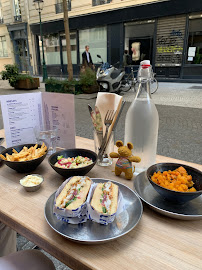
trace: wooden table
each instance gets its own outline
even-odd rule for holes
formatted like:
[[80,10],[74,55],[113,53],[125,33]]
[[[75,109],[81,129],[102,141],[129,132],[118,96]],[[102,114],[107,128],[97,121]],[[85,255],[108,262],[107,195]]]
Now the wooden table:
[[[16,172],[4,165],[0,169],[0,220],[37,245],[73,269],[103,269],[107,270],[120,269],[138,269],[142,270],[151,269],[174,269],[185,270],[202,269],[202,220],[198,221],[187,221],[172,219],[157,213],[145,205],[143,215],[137,226],[128,234],[118,239],[105,244],[95,245],[84,245],[72,242],[63,237],[50,228],[45,219],[44,214],[44,207],[47,200],[52,193],[60,186],[64,179],[55,172],[49,165],[47,159],[34,171],[37,173],[44,175],[45,180],[40,190],[34,193],[28,193],[20,186],[19,181],[24,175]],[[103,168],[96,165],[87,175],[92,178],[101,177],[118,181],[132,188],[132,182],[120,177],[116,177],[112,171],[114,167]],[[78,137],[76,141],[78,147],[93,149],[93,141]],[[175,159],[158,156],[156,162],[179,162]],[[186,162],[182,162],[184,163],[202,170],[202,166]]]

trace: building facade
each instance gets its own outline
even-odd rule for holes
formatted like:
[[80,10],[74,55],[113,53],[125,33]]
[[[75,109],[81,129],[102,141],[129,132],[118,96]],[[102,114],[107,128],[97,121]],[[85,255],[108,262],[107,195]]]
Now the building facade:
[[[97,54],[101,55],[102,59],[112,64],[118,62],[122,63],[124,50],[128,50],[132,58],[132,64],[137,67],[142,59],[150,59],[158,78],[164,80],[170,80],[202,82],[202,0],[196,0],[192,3],[188,0],[155,1],[141,0],[68,0],[71,50],[74,74],[79,74],[82,59],[81,55],[86,45],[90,46],[91,55],[95,64],[99,61]],[[6,62],[17,62],[21,71],[29,71],[35,74],[42,74],[42,46],[40,34],[39,16],[31,0],[1,0],[0,16],[3,20],[0,26],[0,71]],[[45,57],[49,76],[67,76],[67,67],[66,44],[63,19],[63,9],[62,0],[49,0],[44,2],[44,7],[42,11],[42,26]],[[9,3],[13,5],[9,10]]]

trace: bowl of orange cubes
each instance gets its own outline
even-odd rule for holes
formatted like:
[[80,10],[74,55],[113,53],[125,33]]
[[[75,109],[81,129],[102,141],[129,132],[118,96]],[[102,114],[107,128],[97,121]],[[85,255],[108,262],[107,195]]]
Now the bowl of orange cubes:
[[146,170],[147,177],[150,182],[154,188],[163,198],[172,202],[183,204],[187,202],[196,198],[202,194],[202,172],[192,167],[186,165],[175,163],[159,163],[151,166]]

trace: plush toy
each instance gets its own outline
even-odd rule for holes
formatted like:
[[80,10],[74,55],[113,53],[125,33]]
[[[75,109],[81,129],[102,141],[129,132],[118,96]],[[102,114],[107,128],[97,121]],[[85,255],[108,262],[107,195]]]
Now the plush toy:
[[132,155],[133,144],[129,142],[128,144],[127,142],[127,146],[124,146],[123,142],[121,140],[117,140],[119,141],[116,141],[116,145],[118,148],[118,153],[114,152],[111,152],[110,155],[111,158],[118,158],[118,159],[115,166],[115,172],[116,176],[120,176],[123,171],[125,174],[125,178],[129,180],[132,179],[135,167],[135,165],[133,170],[132,163],[133,162],[137,162],[138,164],[141,160],[140,157]]

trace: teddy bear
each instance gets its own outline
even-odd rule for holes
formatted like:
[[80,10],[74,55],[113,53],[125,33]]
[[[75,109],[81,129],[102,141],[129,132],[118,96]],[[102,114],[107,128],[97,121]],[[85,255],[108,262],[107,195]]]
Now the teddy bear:
[[116,176],[120,176],[123,171],[125,174],[125,178],[128,180],[132,179],[135,167],[135,165],[133,170],[132,163],[133,162],[137,162],[138,164],[141,160],[141,158],[137,156],[133,156],[132,154],[133,144],[129,142],[128,141],[127,146],[124,146],[123,142],[121,140],[117,140],[119,141],[116,141],[116,145],[118,148],[118,153],[114,152],[111,152],[110,155],[111,158],[118,158],[118,159],[115,166],[115,174]]

